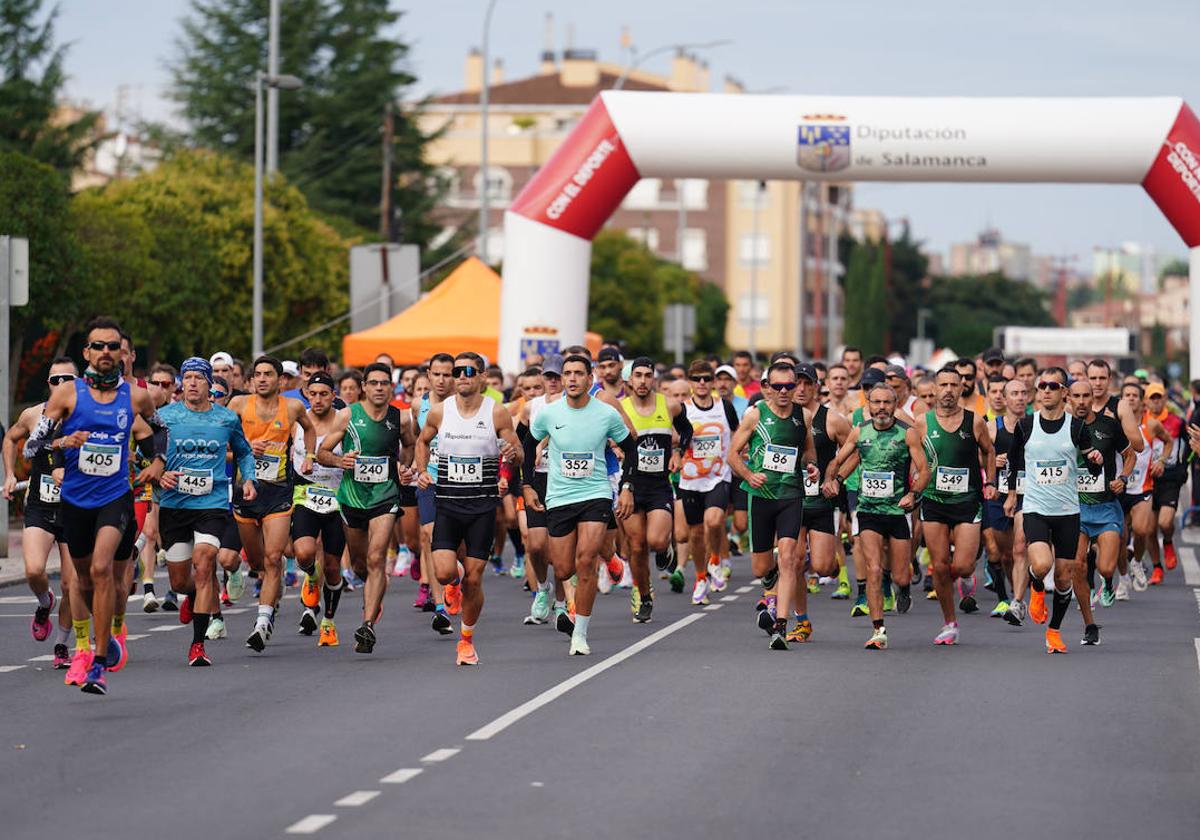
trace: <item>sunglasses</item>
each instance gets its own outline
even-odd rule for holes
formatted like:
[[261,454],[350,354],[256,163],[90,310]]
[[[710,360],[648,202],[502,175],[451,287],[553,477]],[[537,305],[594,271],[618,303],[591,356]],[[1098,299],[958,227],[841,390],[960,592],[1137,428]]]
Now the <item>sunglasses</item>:
[[792,390],[796,387],[796,383],[792,382],[786,382],[784,383],[766,383],[766,386],[778,392],[783,392]]
[[456,378],[462,377],[473,378],[481,373],[475,366],[467,365],[465,366],[455,366],[452,370],[452,375]]
[[689,377],[692,382],[706,382],[710,383],[714,381],[714,377],[707,375],[702,375],[698,376]]
[[166,388],[173,388],[175,384],[174,380],[156,380],[150,379],[149,384],[157,387]]
[[1039,381],[1036,386],[1038,390],[1047,390],[1054,391],[1061,390],[1064,386],[1060,383],[1053,381]]
[[56,386],[66,382],[74,381],[77,377],[73,374],[60,374],[49,376],[47,381],[50,386]]
[[226,392],[215,390],[210,390],[210,398],[214,400],[218,400],[226,398]]
[[91,349],[97,351],[105,350],[106,349],[114,352],[120,350],[121,346],[121,341],[117,340],[118,341],[110,341],[106,342],[102,341],[91,341],[87,346]]
[[390,380],[385,380],[377,379],[375,380],[367,380],[363,383],[367,386],[376,387],[387,387],[392,384]]

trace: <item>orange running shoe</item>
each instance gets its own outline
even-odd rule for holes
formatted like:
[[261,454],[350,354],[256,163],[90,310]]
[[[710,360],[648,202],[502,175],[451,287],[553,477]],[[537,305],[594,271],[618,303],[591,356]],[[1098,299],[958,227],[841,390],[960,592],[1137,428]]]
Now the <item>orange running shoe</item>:
[[1160,585],[1163,581],[1164,576],[1163,567],[1157,566],[1153,568],[1152,573],[1149,579],[1149,585]]
[[476,665],[480,664],[479,658],[472,642],[466,639],[460,639],[456,647],[456,665]]
[[303,579],[300,596],[303,605],[311,609],[315,609],[319,603],[319,590],[315,576],[311,578],[306,574]]
[[1167,570],[1174,570],[1177,564],[1177,556],[1173,543],[1166,543],[1164,546],[1163,557],[1165,566]]
[[609,576],[614,586],[619,584],[624,574],[624,564],[622,560],[619,556],[615,554],[606,561],[606,568]]
[[462,600],[461,584],[449,584],[444,587],[444,599],[447,611],[451,615],[457,615],[461,612]]
[[1032,590],[1030,594],[1029,615],[1032,620],[1038,624],[1045,624],[1048,620],[1048,613],[1045,602],[1045,597],[1046,593],[1043,591]]
[[322,619],[320,626],[320,630],[318,646],[323,647],[332,647],[340,645],[335,624],[332,619]]
[[1059,630],[1051,629],[1047,628],[1045,635],[1047,654],[1064,654],[1068,653],[1068,649],[1062,638]]

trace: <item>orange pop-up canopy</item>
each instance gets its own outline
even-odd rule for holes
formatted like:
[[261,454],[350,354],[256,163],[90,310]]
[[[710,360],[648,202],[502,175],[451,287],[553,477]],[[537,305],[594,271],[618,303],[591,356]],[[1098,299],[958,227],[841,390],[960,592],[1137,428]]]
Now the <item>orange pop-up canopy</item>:
[[[469,350],[480,353],[490,360],[498,359],[500,295],[501,277],[476,257],[470,257],[441,282],[434,290],[398,315],[381,324],[360,332],[346,335],[343,340],[343,365],[361,366],[371,363],[382,353],[390,355],[397,364],[418,364],[438,352],[456,353]],[[595,354],[599,348],[599,336],[588,332],[586,342]]]

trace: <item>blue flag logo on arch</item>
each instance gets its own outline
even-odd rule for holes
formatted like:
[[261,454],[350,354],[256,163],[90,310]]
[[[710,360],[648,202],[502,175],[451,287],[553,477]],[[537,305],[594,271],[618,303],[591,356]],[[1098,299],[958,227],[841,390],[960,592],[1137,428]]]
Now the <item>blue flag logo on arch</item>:
[[[851,129],[840,116],[807,118],[798,127],[797,162],[801,168],[814,172],[835,172],[849,167],[851,158]],[[809,122],[809,119],[822,120]]]

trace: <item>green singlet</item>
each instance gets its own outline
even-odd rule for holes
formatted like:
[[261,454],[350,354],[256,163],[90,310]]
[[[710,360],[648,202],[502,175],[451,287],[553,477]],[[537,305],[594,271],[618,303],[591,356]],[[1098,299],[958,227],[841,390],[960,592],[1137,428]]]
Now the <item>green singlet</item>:
[[911,461],[906,438],[908,425],[898,420],[887,429],[878,430],[869,419],[858,426],[859,432],[857,451],[860,457],[861,479],[857,510],[866,513],[893,515],[902,515],[906,513],[897,503],[908,491],[908,479]]
[[941,424],[934,411],[927,412],[925,416],[927,431],[923,445],[929,460],[931,480],[922,497],[942,504],[951,505],[982,500],[982,486],[978,444],[974,435],[974,412],[964,409],[960,428],[947,431]]
[[788,499],[801,497],[803,490],[803,469],[801,462],[807,433],[801,407],[795,406],[791,415],[784,417],[777,415],[764,400],[758,403],[759,421],[750,438],[747,465],[752,472],[765,474],[766,482],[756,489],[743,479],[741,486],[749,495],[767,499]]
[[399,497],[396,463],[400,442],[401,428],[401,410],[389,405],[383,419],[376,421],[368,415],[362,403],[354,403],[350,409],[350,420],[341,444],[343,452],[356,452],[358,456],[353,469],[344,471],[337,493],[338,502],[343,506],[364,510],[396,502]]

